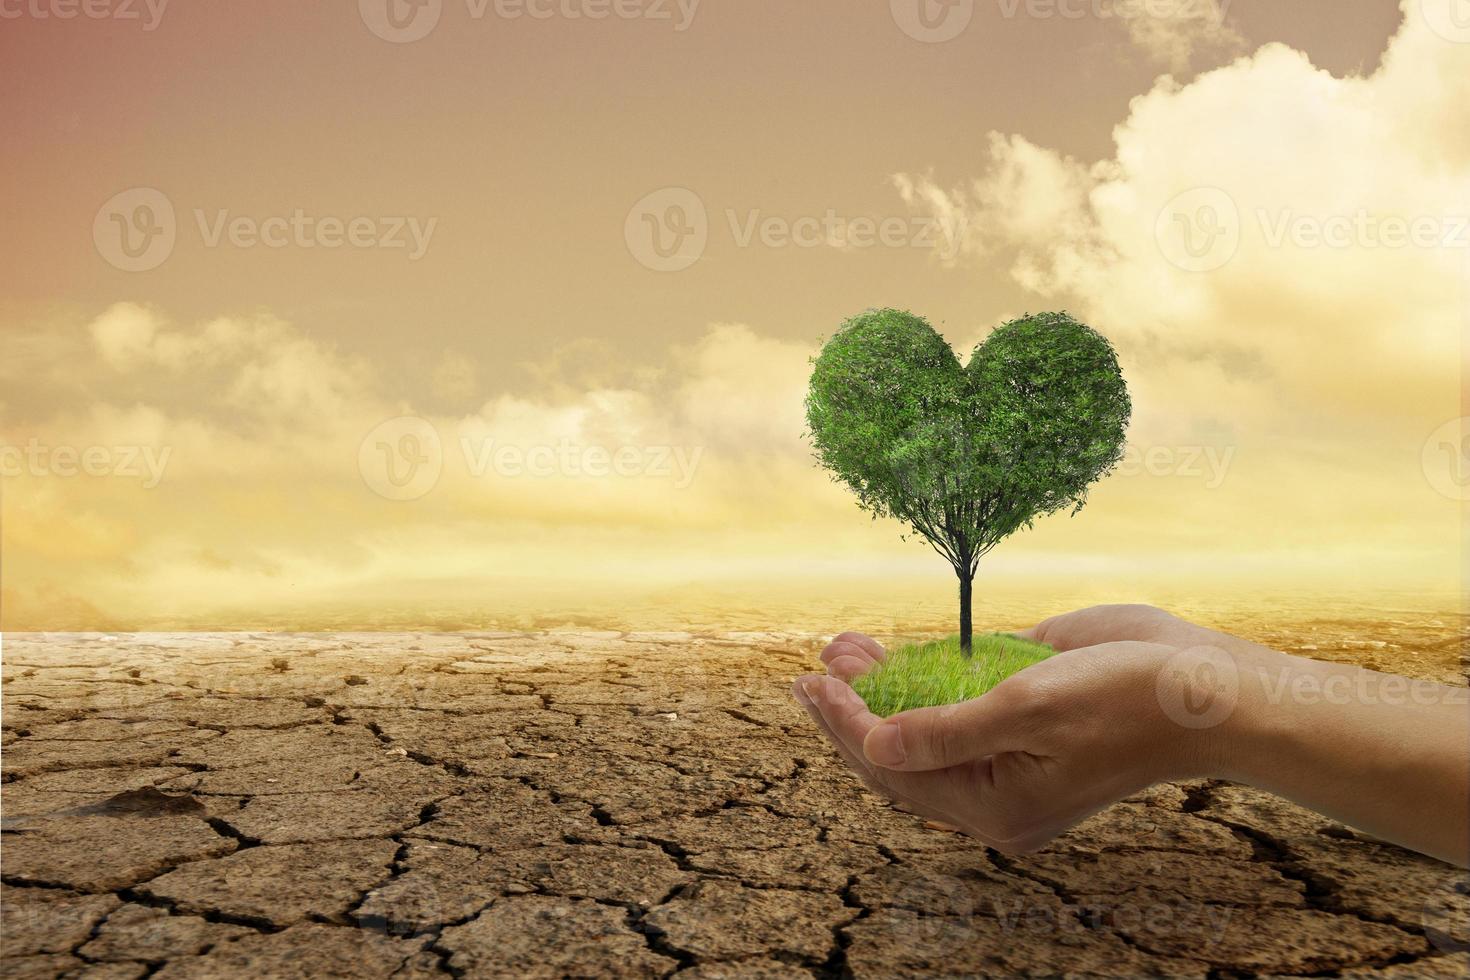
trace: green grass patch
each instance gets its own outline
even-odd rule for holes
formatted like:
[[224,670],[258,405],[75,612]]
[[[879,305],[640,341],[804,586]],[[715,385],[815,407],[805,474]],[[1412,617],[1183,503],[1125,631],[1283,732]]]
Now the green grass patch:
[[906,645],[887,652],[885,660],[853,681],[852,686],[876,715],[887,717],[908,709],[956,703],[979,697],[1013,674],[1054,654],[1053,648],[1044,644],[999,633],[972,637],[972,658],[965,658],[961,652],[958,634],[945,639]]

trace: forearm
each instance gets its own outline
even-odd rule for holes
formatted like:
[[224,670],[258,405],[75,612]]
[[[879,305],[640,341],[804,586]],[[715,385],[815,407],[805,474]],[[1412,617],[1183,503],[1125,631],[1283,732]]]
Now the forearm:
[[1239,669],[1238,703],[1213,737],[1212,775],[1260,787],[1292,800],[1364,832],[1463,866],[1470,864],[1470,701],[1464,688],[1265,651],[1235,656]]

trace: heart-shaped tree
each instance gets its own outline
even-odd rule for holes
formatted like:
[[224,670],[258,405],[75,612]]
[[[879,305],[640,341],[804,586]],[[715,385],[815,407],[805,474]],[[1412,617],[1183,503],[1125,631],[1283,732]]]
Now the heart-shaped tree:
[[1010,533],[1064,507],[1081,510],[1090,485],[1114,466],[1121,456],[1131,404],[1113,347],[1102,335],[1064,313],[1031,314],[996,328],[963,367],[949,345],[924,319],[900,310],[868,311],[845,322],[816,358],[806,405],[808,424],[818,460],[855,493],[862,509],[904,522],[950,563],[960,582],[960,646],[968,657],[971,649],[973,580],[979,559]]

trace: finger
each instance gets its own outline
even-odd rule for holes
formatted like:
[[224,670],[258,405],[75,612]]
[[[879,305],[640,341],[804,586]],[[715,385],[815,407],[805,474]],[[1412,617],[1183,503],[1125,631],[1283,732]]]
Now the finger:
[[1112,642],[1135,641],[1176,643],[1182,637],[1202,629],[1177,618],[1155,607],[1139,604],[1110,604],[1090,607],[1050,617],[1028,630],[1019,631],[1016,635],[1050,645],[1059,652]]
[[854,631],[846,631],[833,638],[832,644],[842,643],[849,644],[856,647],[870,659],[876,662],[882,661],[885,657],[885,651],[882,645],[865,634]]
[[1117,615],[1110,610],[1125,607],[1101,606],[1074,611],[1050,617],[1028,629],[1017,631],[1014,636],[1046,644],[1059,653],[1110,642],[1138,641],[1151,639],[1158,626],[1144,620],[1141,615]]
[[949,821],[952,817],[908,796],[896,792],[893,788],[878,781],[876,769],[862,757],[861,752],[852,750],[834,732],[823,716],[817,701],[825,697],[820,691],[814,696],[807,692],[808,682],[817,679],[817,675],[809,675],[798,679],[793,686],[793,695],[833,745],[839,755],[861,780],[867,789],[875,794],[893,798],[912,811],[927,817]]
[[820,694],[813,699],[833,737],[868,770],[889,794],[923,801],[927,808],[941,807],[952,801],[946,785],[950,774],[901,772],[878,766],[863,754],[864,740],[872,730],[883,725],[884,720],[870,711],[860,695],[849,686],[831,678],[820,678]]
[[860,632],[852,631],[846,631],[835,638],[858,646],[867,652],[874,661],[882,661],[886,656],[884,647],[874,639]]
[[822,652],[819,658],[823,663],[829,665],[836,659],[843,657],[853,657],[869,663],[876,662],[867,649],[849,641],[841,640],[833,640]]
[[870,782],[875,768],[864,759],[860,753],[853,753],[833,732],[822,712],[820,702],[826,697],[819,682],[823,679],[818,675],[806,675],[797,679],[793,686],[793,696],[832,743],[847,764],[869,783],[871,788],[877,789],[876,784]]
[[853,656],[839,656],[828,664],[828,675],[849,684],[857,677],[872,669],[874,665],[871,661]]
[[1021,706],[1016,698],[998,688],[979,698],[957,704],[915,709],[899,713],[865,731],[862,749],[865,758],[871,763],[885,769],[906,772],[918,772],[942,769],[978,761],[998,753],[1026,749],[1025,727],[1021,722]]
[[802,688],[820,712],[824,721],[836,737],[849,749],[861,756],[860,748],[865,733],[883,720],[868,710],[865,702],[850,686],[833,678],[820,675],[810,675],[812,679]]
[[1097,641],[1090,640],[1087,631],[1078,627],[1085,624],[1079,622],[1080,611],[1052,616],[1031,627],[1013,632],[1016,637],[1052,646],[1058,652],[1064,652],[1077,647],[1090,645]]
[[880,770],[863,758],[860,747],[861,741],[837,732],[824,713],[842,702],[851,713],[851,705],[845,701],[849,697],[861,701],[845,684],[831,683],[819,675],[808,675],[797,679],[792,692],[835,747],[838,753],[869,790],[901,802],[912,811],[927,817],[953,823],[956,819],[955,812],[943,806],[945,801],[954,802],[955,791],[940,774],[922,774],[910,775]]

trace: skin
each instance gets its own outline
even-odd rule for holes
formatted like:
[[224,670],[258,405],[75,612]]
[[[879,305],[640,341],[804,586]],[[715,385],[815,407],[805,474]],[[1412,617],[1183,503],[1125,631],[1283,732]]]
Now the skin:
[[948,823],[1005,854],[1033,850],[1093,813],[1156,782],[1192,778],[1218,778],[1260,787],[1374,836],[1464,867],[1470,864],[1470,709],[1466,689],[1289,655],[1182,620],[1152,606],[1098,606],[1052,618],[1018,634],[1053,645],[1060,653],[1009,678],[981,697],[961,704],[912,710],[884,719],[870,713],[849,682],[885,656],[881,644],[860,633],[841,633],[820,655],[828,673],[798,677],[793,693],[867,786],[917,813]]

